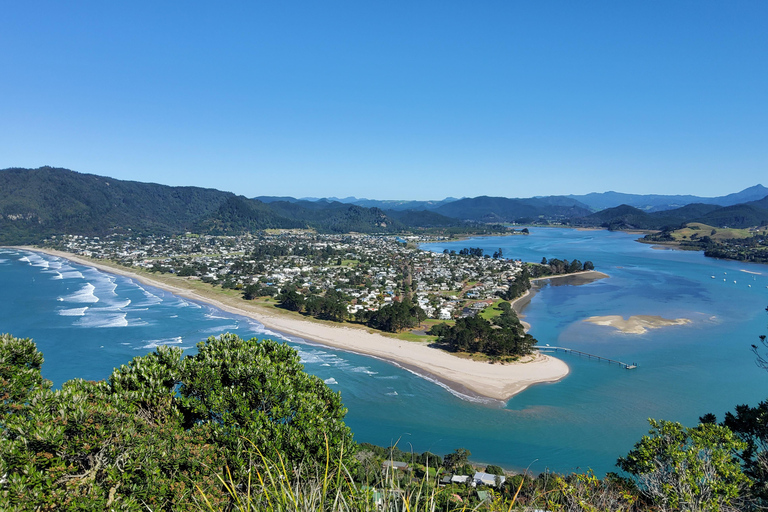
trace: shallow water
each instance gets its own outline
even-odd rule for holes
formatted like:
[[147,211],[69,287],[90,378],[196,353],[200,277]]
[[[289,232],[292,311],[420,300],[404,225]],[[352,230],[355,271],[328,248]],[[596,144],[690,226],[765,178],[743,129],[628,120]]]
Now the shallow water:
[[[460,446],[469,449],[474,460],[515,468],[550,469],[567,472],[592,468],[599,474],[613,470],[616,458],[626,453],[647,429],[647,417],[675,420],[691,425],[707,411],[721,415],[738,403],[756,403],[767,396],[768,374],[757,367],[749,347],[767,328],[768,266],[713,260],[695,252],[660,250],[633,241],[637,236],[601,231],[532,228],[529,236],[489,237],[423,247],[433,251],[479,246],[492,253],[501,246],[505,256],[539,262],[543,256],[591,261],[612,277],[581,286],[544,286],[524,312],[532,333],[543,344],[564,346],[640,365],[636,371],[560,353],[572,373],[559,383],[533,386],[505,404],[470,402],[402,368],[368,357],[332,350],[265,330],[258,322],[218,310],[133,281],[53,257],[17,250],[0,250],[0,331],[34,339],[45,356],[44,375],[58,385],[70,378],[103,379],[117,366],[164,343],[192,350],[197,341],[228,330],[244,337],[281,337],[300,350],[306,369],[340,392],[348,410],[347,421],[358,440],[384,445],[400,440],[400,448],[445,454]],[[661,328],[639,335],[582,322],[586,317],[617,314],[626,316],[642,314],[691,319],[690,325]]]

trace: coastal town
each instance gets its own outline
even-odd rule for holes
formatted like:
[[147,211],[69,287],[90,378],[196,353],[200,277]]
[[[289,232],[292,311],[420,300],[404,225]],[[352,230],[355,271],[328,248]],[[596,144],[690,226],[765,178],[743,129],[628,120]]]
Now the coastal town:
[[95,259],[112,261],[122,266],[185,277],[228,289],[241,290],[245,298],[276,297],[289,288],[304,296],[326,294],[330,289],[343,300],[348,318],[375,311],[406,296],[421,308],[429,319],[446,320],[474,315],[499,301],[516,281],[525,265],[521,260],[508,259],[501,249],[489,255],[476,248],[435,253],[419,249],[420,244],[446,240],[439,237],[347,234],[343,235],[320,234],[302,230],[275,230],[241,236],[215,236],[205,235],[129,237],[124,235],[97,237],[70,235],[52,237],[44,242],[45,247]]

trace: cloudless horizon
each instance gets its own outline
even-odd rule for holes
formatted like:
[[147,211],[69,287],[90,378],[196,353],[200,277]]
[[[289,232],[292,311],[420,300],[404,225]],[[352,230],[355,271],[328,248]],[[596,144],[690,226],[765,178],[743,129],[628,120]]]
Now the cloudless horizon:
[[419,200],[481,196],[525,197],[611,191],[641,194],[689,194],[710,197],[732,193],[765,181],[768,169],[768,3],[760,1],[536,2],[304,2],[256,3],[56,2],[6,2],[0,22],[0,107],[0,168],[54,166],[126,180],[216,188],[247,196],[348,197]]

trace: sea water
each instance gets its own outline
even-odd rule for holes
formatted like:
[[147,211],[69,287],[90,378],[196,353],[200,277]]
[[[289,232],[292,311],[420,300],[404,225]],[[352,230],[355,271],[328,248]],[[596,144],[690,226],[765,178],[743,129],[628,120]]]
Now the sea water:
[[[668,419],[695,426],[698,417],[711,411],[720,417],[739,403],[755,404],[768,396],[768,373],[756,366],[750,347],[768,329],[768,267],[706,258],[699,252],[660,250],[636,242],[634,235],[603,231],[531,228],[531,235],[477,238],[458,242],[423,245],[424,249],[438,251],[480,246],[489,254],[501,248],[505,257],[538,262],[543,257],[588,260],[611,277],[580,286],[544,286],[523,313],[540,345],[563,346],[639,365],[635,371],[559,352],[558,356],[570,366],[570,374],[559,383],[535,385],[507,402],[472,400],[401,368],[373,358],[330,349],[265,329],[259,322],[178,297],[164,291],[59,258],[15,249],[0,250],[0,331],[33,338],[46,358],[42,373],[57,386],[70,378],[103,379],[116,367],[167,343],[193,352],[196,342],[226,331],[245,337],[279,337],[298,349],[307,371],[316,375],[341,394],[348,411],[346,420],[358,441],[386,445],[397,442],[401,449],[445,454],[460,446],[472,452],[471,460],[512,468],[566,472],[593,469],[598,474],[616,470],[614,465],[648,429],[647,418]],[[692,320],[689,325],[664,327],[641,334],[624,334],[611,327],[583,322],[589,317],[604,315],[655,315]]]

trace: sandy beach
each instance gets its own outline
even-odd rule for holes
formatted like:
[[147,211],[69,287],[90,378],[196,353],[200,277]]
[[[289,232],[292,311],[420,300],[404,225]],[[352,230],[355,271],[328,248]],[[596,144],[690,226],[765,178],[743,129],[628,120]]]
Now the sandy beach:
[[673,319],[666,319],[660,316],[648,315],[635,315],[625,319],[621,316],[617,315],[609,315],[607,316],[594,316],[586,319],[583,321],[599,325],[603,325],[612,327],[624,333],[631,334],[643,334],[649,329],[653,329],[677,325],[685,325],[691,323],[690,319],[683,318]]
[[228,312],[249,317],[263,324],[267,328],[324,345],[355,353],[371,356],[397,364],[427,378],[436,379],[460,393],[505,401],[533,384],[559,381],[569,373],[568,365],[560,360],[544,354],[537,354],[515,363],[493,364],[462,358],[420,342],[411,342],[385,336],[362,327],[338,325],[331,323],[302,318],[221,293],[192,286],[193,282],[177,277],[160,276],[156,278],[131,271],[122,267],[77,256],[64,252],[33,247],[21,247],[21,249],[39,252],[66,259],[110,273],[121,275],[195,301],[206,303]]

